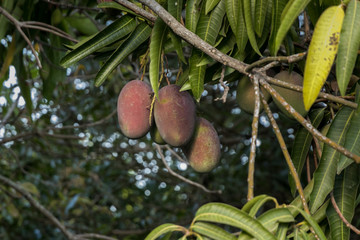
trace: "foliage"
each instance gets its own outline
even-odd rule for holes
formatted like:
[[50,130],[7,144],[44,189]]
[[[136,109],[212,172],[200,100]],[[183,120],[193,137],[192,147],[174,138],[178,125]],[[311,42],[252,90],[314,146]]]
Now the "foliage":
[[[128,239],[278,239],[290,238],[297,239],[349,239],[353,236],[344,220],[359,226],[358,208],[359,198],[360,98],[359,21],[359,1],[297,0],[196,0],[186,1],[178,0],[158,1],[161,5],[152,0],[128,1],[125,7],[116,2],[81,0],[75,2],[34,0],[2,0],[0,7],[0,90],[0,157],[0,221],[0,239],[65,239],[58,226],[47,224],[51,218],[42,211],[34,211],[34,204],[5,179],[10,179],[53,214],[75,239],[83,233],[94,233]],[[133,78],[150,82],[156,98],[159,88],[171,82],[192,93],[197,103],[198,115],[210,120],[220,135],[222,157],[219,165],[212,173],[200,174],[189,168],[180,149],[155,145],[148,134],[142,139],[128,139],[119,132],[115,112],[117,97],[124,84]],[[236,83],[246,75],[254,84],[256,97],[254,115],[250,116],[236,105]],[[307,122],[279,96],[267,82],[303,92],[305,106],[309,111]],[[283,70],[294,71],[304,76],[304,88],[298,87],[270,78]],[[269,108],[264,100],[265,112],[259,114],[260,92],[267,90],[297,121],[287,118],[271,103]],[[254,183],[256,196],[246,199],[246,187]],[[279,132],[273,121],[273,115],[283,136],[272,134]],[[250,171],[256,154],[256,171]],[[182,178],[169,175],[179,171]],[[226,102],[214,101],[222,95]],[[213,194],[208,189],[222,191]]]

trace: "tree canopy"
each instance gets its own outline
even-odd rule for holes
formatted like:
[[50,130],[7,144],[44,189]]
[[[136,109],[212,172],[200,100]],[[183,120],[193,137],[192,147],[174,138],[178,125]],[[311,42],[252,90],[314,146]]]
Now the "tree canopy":
[[[360,1],[320,0],[167,0],[109,1],[81,0],[71,1],[31,0],[2,0],[0,8],[0,239],[293,239],[353,239],[360,234],[359,202],[360,122],[360,59]],[[152,113],[161,89],[173,83],[195,102],[197,116],[208,120],[217,132],[222,147],[219,164],[209,173],[200,173],[190,165],[183,146],[155,143],[151,134],[135,139],[127,138],[119,127],[117,103],[120,91],[132,80],[148,82],[153,92],[148,110]]]

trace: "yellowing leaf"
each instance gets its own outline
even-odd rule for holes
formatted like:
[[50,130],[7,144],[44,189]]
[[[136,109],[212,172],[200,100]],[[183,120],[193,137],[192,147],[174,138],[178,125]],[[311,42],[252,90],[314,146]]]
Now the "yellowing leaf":
[[330,7],[323,12],[318,21],[315,27],[314,33],[310,44],[306,61],[304,76],[304,80],[303,97],[305,109],[308,111],[316,99],[322,87],[326,80],[329,73],[338,49],[339,37],[344,17],[344,12],[341,5]]

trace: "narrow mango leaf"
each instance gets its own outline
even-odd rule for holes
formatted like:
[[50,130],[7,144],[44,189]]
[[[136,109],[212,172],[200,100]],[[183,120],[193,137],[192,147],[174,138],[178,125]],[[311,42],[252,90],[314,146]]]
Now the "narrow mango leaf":
[[[290,204],[291,205],[297,207],[295,208],[289,208],[289,210],[294,217],[296,217],[299,213],[299,212],[295,210],[298,208],[302,208],[302,202],[299,194]],[[310,195],[313,189],[314,183],[314,179],[312,179],[304,189],[304,193],[306,202],[308,202],[310,198]]]
[[157,18],[157,19],[152,30],[150,44],[150,51],[149,56],[150,54],[149,76],[151,85],[156,97],[158,98],[159,78],[159,69],[161,60],[161,56],[166,38],[168,30],[168,28],[164,21],[160,18]]
[[166,223],[168,224],[163,224],[157,227],[149,233],[145,239],[146,240],[154,240],[161,236],[162,235],[170,232],[179,231],[183,231],[183,233],[186,229],[185,230],[182,226]]
[[[334,186],[335,177],[337,168],[337,164],[340,157],[340,153],[332,148],[326,144],[323,151],[321,159],[319,165],[314,174],[314,187],[310,197],[311,212],[314,213],[323,203],[327,196],[332,190]],[[351,119],[353,115],[354,111],[347,107],[343,107],[336,115],[333,121],[327,134],[327,137],[340,145],[343,145],[346,135],[347,130],[350,125]]]
[[260,37],[262,36],[262,34],[264,26],[266,14],[267,13],[268,3],[272,4],[271,3],[271,0],[257,0],[255,6],[255,19],[254,26],[256,34]]
[[217,223],[224,224],[239,228],[243,230],[253,236],[257,239],[261,239],[268,240],[275,239],[274,235],[269,232],[259,221],[251,217],[245,212],[234,207],[226,204],[220,203],[210,203],[202,206],[196,213],[194,220],[194,222],[199,221],[213,222]]
[[272,9],[272,5],[273,5],[272,1],[268,1],[266,10],[265,21],[261,37],[257,39],[257,44],[260,49],[267,41],[265,41],[269,38],[269,34],[271,29]]
[[258,47],[256,40],[253,24],[251,5],[251,2],[248,0],[243,0],[244,12],[244,16],[247,33],[250,43],[255,52],[259,55],[262,56]]
[[237,239],[236,236],[215,225],[203,222],[197,222],[192,226],[192,230],[200,234],[212,238],[210,239],[219,240],[235,240]]
[[85,57],[98,50],[122,38],[128,34],[133,31],[136,26],[136,21],[131,16],[125,15],[108,26],[103,30],[98,33],[93,37],[63,57],[60,62],[61,66],[68,67],[73,64]]
[[337,81],[341,95],[344,96],[353,71],[358,53],[354,50],[359,48],[360,42],[360,28],[357,26],[360,26],[360,1],[352,0],[347,7],[342,29],[341,29],[339,46],[337,59],[336,62],[336,73]]
[[206,0],[205,9],[205,13],[206,15],[211,11],[213,10],[215,6],[219,3],[220,0]]
[[40,195],[40,194],[37,188],[33,183],[29,182],[24,182],[20,184],[23,189],[24,189],[28,192],[36,196],[37,197],[41,196]]
[[31,92],[29,84],[25,80],[28,79],[28,75],[26,70],[25,67],[23,59],[23,54],[21,51],[20,53],[16,55],[14,60],[14,64],[16,71],[17,80],[21,91],[21,95],[22,95],[25,101],[27,112],[28,110],[28,115],[31,116],[33,105],[31,97]]
[[337,52],[340,32],[344,16],[344,12],[341,5],[330,7],[323,12],[318,21],[315,27],[313,36],[309,48],[305,66],[303,88],[303,98],[305,109],[308,111],[316,99],[321,89],[327,78],[330,71]]
[[282,42],[288,31],[292,25],[294,21],[298,16],[305,8],[310,1],[311,0],[293,0],[288,3],[283,12],[285,13],[281,19],[281,23],[277,32],[275,40],[274,53],[276,54],[279,49]]
[[[6,19],[5,15],[1,14],[0,17],[0,39],[2,39],[4,38],[9,26],[10,22]],[[3,1],[1,2],[2,8],[9,12],[11,12],[14,6],[15,1],[13,0],[6,0],[8,1]],[[1,80],[1,76],[0,78]]]
[[180,38],[175,34],[171,31],[169,31],[169,34],[173,45],[178,56],[178,57],[182,62],[186,64],[187,63],[183,53],[181,38]]
[[320,16],[324,10],[325,10],[323,6],[320,6],[320,3],[317,1],[311,1],[306,8],[306,11],[313,26],[315,26]]
[[[351,120],[349,128],[346,134],[346,138],[345,140],[344,147],[353,153],[357,155],[360,155],[360,112],[355,112]],[[353,163],[353,160],[348,158],[344,155],[341,155],[340,158],[337,169],[338,174],[344,169],[352,163]]]
[[[57,83],[62,82],[63,82],[66,77],[66,70],[59,67],[50,67],[49,70],[49,74],[47,78],[43,83],[43,94],[45,98],[50,99],[53,97],[53,94],[56,87]],[[63,57],[64,53],[59,51],[55,51],[51,48],[47,47],[46,50],[44,46],[44,48],[48,58],[54,66],[58,66],[62,57]],[[61,47],[61,41],[60,37],[53,35],[50,36],[50,37],[52,44],[53,47]]]
[[[340,211],[348,222],[352,222],[351,221],[354,215],[355,209],[355,202],[357,194],[357,190],[359,185],[359,167],[357,164],[353,164],[345,169],[344,173],[336,177],[336,180],[334,190],[334,197],[338,206]],[[329,222],[331,233],[331,240],[350,239],[350,230],[340,218],[335,210],[331,204],[327,212],[327,217]]]
[[236,38],[236,42],[238,46],[239,51],[243,52],[247,43],[248,39],[244,17],[242,0],[226,0],[226,13],[228,21],[233,33],[234,33]]
[[275,207],[278,207],[278,203],[276,199],[276,198],[268,196],[267,197],[260,199],[255,203],[254,204],[251,208],[249,212],[249,216],[254,217],[255,217],[258,212],[263,205],[267,202],[272,201],[275,203]]
[[98,8],[109,8],[116,9],[122,11],[127,12],[136,16],[142,17],[142,16],[137,14],[129,9],[125,7],[124,7],[121,5],[112,1],[110,2],[102,2],[97,5]]
[[357,113],[360,112],[360,84],[358,83],[356,84],[355,93],[355,101],[358,105],[357,109],[355,110]]
[[280,223],[278,227],[278,229],[275,236],[276,236],[276,239],[280,240],[284,240],[286,239],[286,235],[288,230],[288,225],[290,224],[284,223]]
[[[287,208],[275,208],[267,211],[261,215],[257,218],[260,223],[267,229],[271,232],[274,233],[276,232],[279,225],[279,223],[288,223],[296,221]],[[243,233],[239,235],[238,240],[247,240],[252,239],[252,237],[246,233]]]
[[186,2],[186,16],[185,27],[191,31],[191,32],[196,33],[196,29],[198,21],[200,16],[201,8],[201,0],[190,0]]
[[199,101],[202,93],[204,89],[204,80],[206,69],[206,65],[201,66],[197,67],[197,64],[201,61],[203,54],[200,50],[196,49],[193,49],[192,53],[189,59],[189,81],[194,98],[198,101]]
[[0,75],[0,90],[1,90],[3,83],[6,77],[5,76],[8,70],[10,65],[12,64],[15,54],[14,54],[16,50],[16,42],[14,36],[16,35],[12,34],[13,37],[11,42],[7,49],[7,52],[4,60],[1,66]]
[[183,0],[168,0],[168,4],[167,5],[168,11],[176,20],[180,22],[181,18],[182,8],[183,4]]
[[[302,170],[313,138],[312,134],[308,132],[305,128],[302,128],[297,131],[293,145],[291,156],[294,166],[297,172],[299,177],[301,177]],[[324,116],[324,108],[320,109],[317,109],[311,112],[309,116],[313,126],[317,128],[321,122]],[[296,191],[296,187],[295,182],[291,174],[289,173],[288,179],[291,190],[292,195],[295,196]]]
[[255,196],[254,198],[249,201],[243,206],[241,210],[247,213],[249,213],[249,212],[252,208],[258,201],[262,201],[262,200],[267,198],[270,196],[263,194],[261,195]]
[[[210,16],[206,15],[202,11],[198,24],[196,32],[198,36],[209,44],[214,45],[218,34],[220,30],[225,13],[225,2],[221,1],[211,13]],[[189,60],[190,70],[189,79],[191,86],[192,92],[196,100],[199,101],[204,88],[204,81],[206,66],[202,66],[198,67],[196,66],[200,61],[203,55],[203,53],[197,49],[193,49],[192,54]]]
[[285,7],[287,0],[275,0],[273,1],[272,12],[271,29],[269,43],[269,48],[271,55],[275,55],[276,54],[275,49],[275,40],[276,34],[279,28],[281,21],[281,14],[283,10]]
[[296,207],[292,205],[287,206],[290,208],[289,211],[291,208],[293,209],[297,212],[299,212],[313,229],[317,235],[319,240],[327,240],[327,239],[324,233],[321,228],[318,224],[312,217],[312,216],[307,213],[301,209]]
[[134,31],[129,37],[110,57],[101,68],[97,75],[95,79],[95,85],[100,86],[106,79],[109,74],[132,52],[144,42],[148,39],[151,33],[151,27],[144,22],[138,25]]

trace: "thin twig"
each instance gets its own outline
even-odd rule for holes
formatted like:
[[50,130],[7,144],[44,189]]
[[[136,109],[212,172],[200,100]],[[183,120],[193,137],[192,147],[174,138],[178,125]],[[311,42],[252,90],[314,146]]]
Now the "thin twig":
[[[31,42],[24,32],[22,31],[21,27],[21,23],[9,13],[4,9],[1,6],[0,9],[0,13],[2,14],[10,21],[14,24],[16,28],[22,36],[29,46],[32,52],[35,57],[37,64],[41,70],[42,66],[41,63],[36,51],[33,46]],[[12,40],[15,41],[15,39]]]
[[252,125],[252,133],[250,151],[248,170],[248,179],[247,177],[248,187],[247,200],[250,201],[254,196],[254,176],[255,166],[256,148],[256,144],[258,131],[258,127],[260,110],[260,97],[259,80],[257,76],[254,76],[253,81],[255,98],[254,111]]
[[[291,89],[296,91],[301,92],[303,91],[303,87],[298,85],[293,84],[283,81],[270,77],[265,74],[260,72],[259,74],[261,74],[264,79],[268,82],[275,85],[280,86],[284,88]],[[318,96],[334,102],[348,106],[354,109],[357,109],[357,103],[352,102],[345,99],[341,97],[335,96],[331,94],[323,93],[325,92],[320,92]]]
[[212,193],[221,194],[221,190],[210,190],[208,189],[204,186],[196,182],[190,180],[178,174],[172,170],[166,162],[165,158],[161,149],[159,145],[157,144],[155,144],[155,146],[160,156],[162,161],[169,172],[172,175],[187,183],[197,187],[208,193]]
[[167,144],[166,143],[165,148],[171,152],[178,160],[182,162],[187,163],[187,161],[185,160],[178,154]]
[[78,43],[78,40],[74,39],[72,36],[61,30],[51,25],[45,23],[32,21],[29,21],[25,22],[19,22],[20,26],[21,27],[33,29],[36,29],[51,33],[55,35],[59,36],[65,39],[67,39],[73,42]]
[[308,121],[291,106],[287,103],[285,99],[275,91],[265,79],[261,78],[260,79],[260,84],[270,93],[272,97],[278,100],[287,111],[288,112],[303,126],[307,129],[310,133],[321,141],[333,148],[344,155],[352,159],[357,163],[360,163],[360,156],[354,154],[330,139],[326,137],[322,134]]
[[253,68],[261,66],[266,63],[274,62],[275,61],[280,62],[284,62],[291,63],[296,62],[301,60],[306,56],[306,52],[301,52],[303,53],[298,53],[293,55],[287,56],[276,56],[266,57],[259,60],[253,63],[246,67],[245,71],[248,72],[250,72]]
[[82,6],[73,5],[68,3],[64,3],[48,0],[43,0],[43,1],[53,5],[55,5],[61,8],[76,9],[81,10],[92,11],[99,12],[100,10],[99,8],[95,8]]
[[143,9],[139,7],[135,4],[129,1],[123,0],[114,0],[114,1],[123,6],[131,10],[135,13],[144,17],[154,23],[157,17]]
[[58,227],[63,234],[69,239],[73,239],[73,234],[67,230],[65,226],[49,211],[42,205],[36,200],[32,197],[30,193],[25,190],[20,186],[11,180],[7,178],[4,176],[0,175],[0,182],[14,189],[21,194],[24,198],[28,200],[31,205],[35,208],[48,219],[57,227]]
[[264,106],[264,108],[267,114],[275,134],[281,147],[281,149],[285,158],[287,164],[289,168],[291,175],[293,178],[303,206],[304,209],[309,215],[310,213],[301,183],[295,167],[292,161],[291,157],[289,153],[282,135],[278,126],[275,119],[274,118],[269,106],[264,98],[262,96],[262,102]]
[[353,231],[358,235],[360,235],[360,230],[358,229],[350,223],[347,220],[343,215],[340,210],[338,206],[337,205],[336,201],[334,197],[333,192],[331,192],[330,195],[332,204],[336,212],[345,225]]
[[107,240],[117,240],[117,238],[110,237],[99,234],[93,233],[87,233],[83,234],[79,234],[75,235],[74,239],[83,238],[93,238]]
[[19,94],[17,98],[12,104],[10,108],[7,112],[3,119],[1,120],[0,124],[0,128],[4,126],[7,122],[9,118],[10,118],[16,107],[18,103],[19,99],[21,95]]
[[226,102],[227,96],[230,89],[224,82],[225,72],[226,67],[224,65],[222,68],[220,80],[219,79],[220,85],[224,88],[224,92],[221,98],[216,98],[215,101],[217,101],[222,100],[224,104]]

